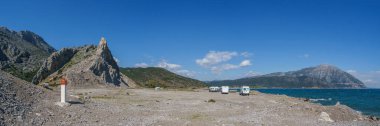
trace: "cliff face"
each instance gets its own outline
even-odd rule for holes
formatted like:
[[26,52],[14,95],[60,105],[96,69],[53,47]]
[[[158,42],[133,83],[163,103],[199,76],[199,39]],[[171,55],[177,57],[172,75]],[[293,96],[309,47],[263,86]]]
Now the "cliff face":
[[119,67],[113,58],[112,54],[107,45],[106,39],[102,38],[98,46],[92,45],[74,48],[65,48],[58,52],[54,53],[45,61],[43,65],[37,73],[33,80],[33,84],[44,83],[48,83],[52,85],[57,85],[59,84],[58,80],[63,76],[69,80],[69,86],[81,87],[94,86],[105,86],[110,85],[119,86],[126,85],[119,71]]
[[55,49],[45,42],[43,38],[32,32],[28,31],[22,31],[18,32],[12,31],[4,27],[0,27],[0,69],[12,74],[13,75],[25,80],[30,81],[35,73],[39,68],[43,62],[45,58],[47,58],[51,53],[55,51]]
[[234,80],[219,81],[215,81],[208,83],[211,85],[249,85],[263,87],[274,88],[272,87],[281,88],[365,88],[366,86],[359,80],[353,76],[346,72],[341,70],[335,66],[327,65],[318,65],[320,66],[305,68],[297,71],[283,72],[272,73],[270,74]]

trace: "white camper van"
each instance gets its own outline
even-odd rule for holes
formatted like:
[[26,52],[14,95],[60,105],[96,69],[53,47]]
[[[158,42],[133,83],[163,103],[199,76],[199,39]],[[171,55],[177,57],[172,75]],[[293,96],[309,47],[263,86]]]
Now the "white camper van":
[[222,86],[221,89],[222,87],[221,92],[223,94],[228,94],[229,92],[229,86]]
[[250,87],[248,86],[242,86],[240,89],[240,95],[244,96],[245,95],[249,95],[250,91]]
[[216,86],[212,86],[210,87],[209,88],[209,92],[219,92],[220,90],[220,88]]

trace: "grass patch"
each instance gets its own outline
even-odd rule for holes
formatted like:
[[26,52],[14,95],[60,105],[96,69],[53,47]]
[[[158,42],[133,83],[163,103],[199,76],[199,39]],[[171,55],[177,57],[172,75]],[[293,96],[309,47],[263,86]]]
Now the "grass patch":
[[213,99],[210,99],[209,98],[208,103],[214,103],[217,102]]
[[21,67],[19,70],[16,66],[12,65],[11,65],[7,68],[2,69],[4,70],[4,71],[9,73],[12,74],[12,75],[22,79],[26,81],[31,82],[35,74],[38,72],[39,68],[37,70],[37,68],[30,71],[29,72],[27,71],[22,70]]
[[200,119],[202,117],[201,114],[195,114],[191,116],[191,119]]
[[97,99],[113,99],[113,97],[108,96],[104,95],[106,96],[93,96],[90,98]]

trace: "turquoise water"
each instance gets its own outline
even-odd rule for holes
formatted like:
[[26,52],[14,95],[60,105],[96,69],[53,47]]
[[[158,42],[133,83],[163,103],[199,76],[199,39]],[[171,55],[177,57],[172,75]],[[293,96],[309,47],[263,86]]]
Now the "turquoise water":
[[342,104],[346,105],[356,110],[361,112],[366,115],[373,115],[379,117],[380,117],[380,89],[254,89],[262,93],[277,94],[285,95],[289,96],[303,98],[307,98],[311,99],[311,101],[322,104],[323,105],[335,105],[339,100],[340,104]]

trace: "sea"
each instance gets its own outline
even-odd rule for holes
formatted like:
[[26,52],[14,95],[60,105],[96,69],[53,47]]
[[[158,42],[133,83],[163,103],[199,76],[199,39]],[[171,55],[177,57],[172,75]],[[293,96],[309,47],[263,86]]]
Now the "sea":
[[336,105],[337,102],[344,105],[348,106],[353,109],[360,112],[365,115],[372,115],[380,118],[380,89],[253,89],[263,93],[285,95],[300,98],[307,98],[311,101],[317,103],[328,106],[332,105]]

